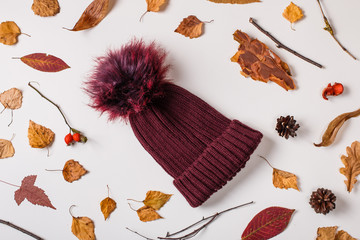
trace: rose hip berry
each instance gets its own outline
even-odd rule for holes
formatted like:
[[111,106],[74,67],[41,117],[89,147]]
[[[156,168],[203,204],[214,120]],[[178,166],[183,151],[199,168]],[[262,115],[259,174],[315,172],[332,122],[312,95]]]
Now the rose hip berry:
[[80,139],[81,137],[80,133],[74,133],[72,136],[74,141],[78,142],[82,139]]
[[70,144],[73,140],[73,135],[72,137],[71,133],[70,133],[66,135],[64,139],[66,144],[69,145],[70,145]]

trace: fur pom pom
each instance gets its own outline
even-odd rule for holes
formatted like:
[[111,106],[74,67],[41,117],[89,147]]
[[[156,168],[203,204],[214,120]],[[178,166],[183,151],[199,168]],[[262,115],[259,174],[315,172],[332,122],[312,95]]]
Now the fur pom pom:
[[124,46],[119,50],[110,51],[104,56],[97,59],[97,64],[91,77],[85,84],[85,89],[91,98],[91,106],[97,110],[109,113],[109,119],[112,120],[119,117],[127,119],[130,114],[140,112],[150,103],[155,99],[163,95],[162,85],[165,81],[166,74],[169,66],[164,63],[166,56],[165,52],[157,47],[154,43],[147,45],[141,40],[134,40]]

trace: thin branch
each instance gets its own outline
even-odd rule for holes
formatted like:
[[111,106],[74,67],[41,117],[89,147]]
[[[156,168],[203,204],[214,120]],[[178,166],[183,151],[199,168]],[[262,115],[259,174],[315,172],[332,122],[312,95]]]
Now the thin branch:
[[7,184],[11,186],[17,187],[20,188],[20,186],[6,182],[7,181],[0,180],[0,182]]
[[357,58],[348,51],[339,41],[335,36],[334,33],[333,29],[324,13],[323,9],[321,5],[320,0],[317,0],[318,3],[324,20],[326,27],[323,29],[329,32],[334,39],[342,49],[344,51],[349,55],[355,60],[357,60]]
[[33,233],[18,226],[7,221],[5,221],[1,219],[0,218],[0,223],[4,224],[17,230],[23,232],[23,233],[28,235],[38,240],[44,240],[44,239]]
[[266,158],[260,155],[258,155],[258,156],[266,161],[270,167],[274,169],[274,168]]
[[276,43],[278,48],[282,48],[284,49],[307,62],[308,62],[320,68],[322,68],[324,67],[320,64],[302,55],[288,47],[284,45],[274,37],[267,31],[260,27],[253,18],[249,18],[249,22],[252,24],[263,33]]
[[154,240],[156,239],[152,239],[145,236],[127,227],[126,228],[126,229],[134,233],[143,238],[147,240]]

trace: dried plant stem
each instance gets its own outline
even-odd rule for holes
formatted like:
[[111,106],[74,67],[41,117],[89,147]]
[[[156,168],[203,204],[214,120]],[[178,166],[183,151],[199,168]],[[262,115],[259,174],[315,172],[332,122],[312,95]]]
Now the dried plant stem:
[[156,239],[149,238],[131,229],[127,227],[126,228],[126,229],[143,238],[147,240],[154,240]]
[[338,40],[335,36],[334,33],[333,29],[324,13],[323,9],[321,5],[320,0],[317,0],[318,3],[324,20],[326,27],[323,29],[329,32],[333,38],[338,44],[342,49],[344,51],[349,55],[355,60],[357,60],[357,58],[348,51]]
[[11,120],[9,124],[8,125],[9,128],[10,126],[13,122],[13,110],[11,108]]
[[44,239],[31,232],[20,227],[7,221],[5,221],[1,219],[0,218],[0,223],[4,224],[17,230],[23,232],[23,233],[28,235],[38,240],[44,240]]
[[142,14],[139,20],[139,22],[142,22],[143,17],[149,12],[151,12],[147,10],[147,11]]
[[20,186],[6,182],[7,181],[0,180],[0,182],[7,184],[11,186],[17,187],[20,188]]
[[278,45],[275,45],[279,48],[283,48],[284,49],[307,62],[308,62],[320,68],[322,68],[324,67],[320,64],[302,55],[288,47],[283,44],[274,37],[267,31],[260,27],[253,18],[249,18],[249,22],[252,24],[263,33],[267,36]]
[[31,37],[31,35],[24,33],[20,33],[26,36]]
[[258,155],[258,156],[266,161],[270,167],[274,169],[274,168],[266,158],[260,155]]

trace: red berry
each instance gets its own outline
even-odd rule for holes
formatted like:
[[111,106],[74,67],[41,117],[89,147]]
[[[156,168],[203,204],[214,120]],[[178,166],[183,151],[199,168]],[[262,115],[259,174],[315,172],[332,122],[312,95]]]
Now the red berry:
[[70,145],[70,144],[73,140],[73,135],[72,137],[71,133],[70,133],[66,135],[64,139],[66,144],[69,145]]
[[73,140],[77,142],[79,142],[81,137],[80,133],[74,133],[72,136]]

